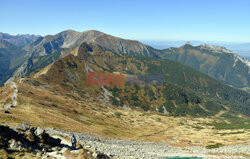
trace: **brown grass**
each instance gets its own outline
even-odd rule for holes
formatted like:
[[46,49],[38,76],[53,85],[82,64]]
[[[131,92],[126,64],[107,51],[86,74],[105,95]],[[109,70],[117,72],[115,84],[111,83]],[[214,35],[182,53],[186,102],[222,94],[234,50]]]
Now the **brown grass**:
[[[35,126],[60,128],[64,130],[88,133],[107,138],[126,139],[142,141],[165,142],[175,146],[196,145],[201,145],[205,146],[211,143],[221,143],[224,145],[228,145],[237,144],[240,138],[241,141],[247,141],[250,137],[249,130],[245,130],[240,134],[230,134],[231,130],[217,130],[206,124],[221,119],[219,118],[203,118],[181,117],[170,117],[155,113],[147,113],[136,110],[127,111],[110,105],[106,105],[86,99],[83,103],[78,100],[79,96],[68,96],[66,91],[55,85],[51,88],[45,89],[25,82],[18,85],[19,90],[17,107],[10,110],[12,114],[4,114],[1,110],[0,115],[0,122],[3,124],[15,125],[17,123],[26,122]],[[116,111],[122,114],[119,118],[115,115]],[[221,136],[220,133],[225,133],[226,135]],[[197,129],[201,127],[204,129]]]

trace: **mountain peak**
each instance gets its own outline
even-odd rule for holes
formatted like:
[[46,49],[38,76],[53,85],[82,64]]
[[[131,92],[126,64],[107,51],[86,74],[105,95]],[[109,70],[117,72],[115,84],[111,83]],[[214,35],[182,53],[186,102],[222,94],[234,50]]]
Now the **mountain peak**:
[[189,41],[184,44],[185,45],[189,45],[193,46],[193,44]]
[[186,43],[181,46],[182,47],[190,47],[191,46],[192,48],[193,44],[189,41],[186,42]]
[[217,53],[234,53],[232,51],[225,48],[226,47],[212,45],[208,44],[202,44],[198,46],[202,49],[205,49],[210,50]]

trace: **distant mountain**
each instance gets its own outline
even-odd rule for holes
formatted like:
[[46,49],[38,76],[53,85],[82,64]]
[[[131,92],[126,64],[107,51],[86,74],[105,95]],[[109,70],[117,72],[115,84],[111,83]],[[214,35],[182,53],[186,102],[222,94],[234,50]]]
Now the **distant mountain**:
[[[250,53],[250,43],[231,42],[222,42],[204,41],[198,41],[193,40],[189,41],[195,46],[198,46],[205,43],[208,44],[212,45],[225,47],[230,50],[231,50],[235,53],[243,57],[248,56]],[[157,49],[165,49],[171,47],[179,47],[185,44],[188,41],[180,40],[175,40],[177,41],[171,40],[160,41],[146,40],[142,40],[143,43],[153,47]]]
[[0,31],[0,39],[5,40],[17,46],[24,46],[30,43],[37,38],[41,36],[35,35],[24,34],[18,35],[12,35],[5,33],[1,33]]
[[197,46],[193,46],[190,42],[178,48],[170,48],[163,50],[164,53],[163,58],[170,59],[192,67],[209,75],[214,78],[227,84],[239,88],[250,88],[250,62],[228,50],[224,47],[217,46],[204,44]]
[[11,77],[13,72],[20,66],[24,63],[25,59],[26,52],[19,47],[16,46],[12,44],[7,41],[3,40],[0,39],[0,64],[1,62],[0,69],[0,85],[1,85],[10,77]]
[[250,56],[245,56],[244,58],[249,61],[250,61]]

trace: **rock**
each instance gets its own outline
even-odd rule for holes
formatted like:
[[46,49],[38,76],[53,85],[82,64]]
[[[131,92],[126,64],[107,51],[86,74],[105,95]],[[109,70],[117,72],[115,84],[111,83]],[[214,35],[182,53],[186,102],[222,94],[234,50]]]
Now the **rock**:
[[93,152],[92,156],[95,158],[97,158],[98,152]]
[[42,136],[45,132],[45,130],[40,128],[41,127],[37,127],[36,132],[35,130],[35,135],[38,136]]
[[99,153],[96,158],[99,159],[112,159],[110,157],[102,153]]
[[116,156],[113,154],[108,155],[112,158]]
[[26,131],[26,127],[23,125],[17,125],[16,128],[17,131]]
[[26,123],[21,124],[23,125],[18,125],[16,126],[16,130],[25,131],[30,129],[30,125]]
[[4,113],[7,114],[11,114],[9,111],[5,110]]
[[30,130],[31,133],[35,133],[35,132],[37,128],[35,127],[31,127]]
[[16,140],[12,140],[10,144],[10,148],[12,149],[16,149],[20,146],[19,145]]
[[32,132],[28,132],[26,135],[28,136],[26,138],[31,142],[35,142],[35,136]]
[[61,150],[61,153],[63,153],[67,151],[69,149],[65,147],[64,146]]
[[53,137],[48,137],[47,139],[47,143],[52,146],[60,146],[61,144],[61,139],[51,138]]
[[30,125],[26,123],[23,123],[22,125],[26,130],[30,129]]
[[84,147],[86,148],[90,148],[92,147],[88,145],[86,146]]

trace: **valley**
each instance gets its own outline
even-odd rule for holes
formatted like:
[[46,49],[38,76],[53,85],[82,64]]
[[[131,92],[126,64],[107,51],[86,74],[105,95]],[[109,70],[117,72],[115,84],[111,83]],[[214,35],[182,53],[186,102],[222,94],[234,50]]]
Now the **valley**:
[[[50,132],[59,135],[67,136],[70,132],[75,132],[95,135],[99,138],[89,138],[85,135],[78,134],[81,143],[85,146],[122,158],[139,156],[148,158],[155,157],[172,156],[176,155],[185,157],[190,156],[216,158],[221,155],[227,158],[240,158],[249,157],[249,133],[250,126],[248,100],[250,94],[225,85],[193,69],[172,61],[155,58],[138,57],[127,55],[121,55],[108,51],[104,51],[98,47],[83,43],[76,49],[72,49],[70,54],[24,77],[18,77],[13,81],[0,88],[0,102],[6,105],[13,103],[13,99],[17,97],[17,103],[10,108],[8,113],[1,111],[0,120],[2,125],[9,125],[14,127],[18,123],[28,123],[34,126],[39,126],[45,129],[52,128],[59,130]],[[133,74],[144,75],[151,75],[162,74],[164,78],[162,85],[139,85],[140,79],[136,79],[136,84],[127,85],[123,81],[122,85],[87,85],[87,74],[92,72],[105,75],[129,75]],[[125,147],[127,151],[120,151]],[[113,139],[106,142],[109,137]]]
[[[235,57],[230,51],[216,46],[217,52],[207,46],[200,46],[196,48],[189,43],[179,48],[164,50],[156,50],[135,41],[124,40],[96,31],[89,31],[81,33],[70,30],[52,36],[41,37],[21,49],[25,55],[24,62],[13,72],[13,76],[0,89],[0,102],[2,106],[0,110],[0,123],[14,128],[17,124],[28,123],[33,126],[45,129],[53,136],[57,136],[67,141],[71,133],[77,133],[80,143],[87,148],[120,158],[159,158],[171,156],[215,158],[242,158],[249,157],[250,120],[249,115],[250,96],[247,92],[223,83],[192,67],[186,66],[190,64],[189,58],[193,59],[197,58],[204,63],[200,64],[201,68],[210,70],[208,66],[215,68],[222,55],[228,58]],[[240,58],[235,64],[235,68],[242,64],[245,70],[239,73],[244,73],[248,68]],[[248,74],[240,74],[244,77],[248,78]],[[182,61],[186,56],[188,63]],[[200,47],[206,50],[199,52]],[[110,41],[103,43],[103,39]],[[245,83],[245,90],[249,86]]]

